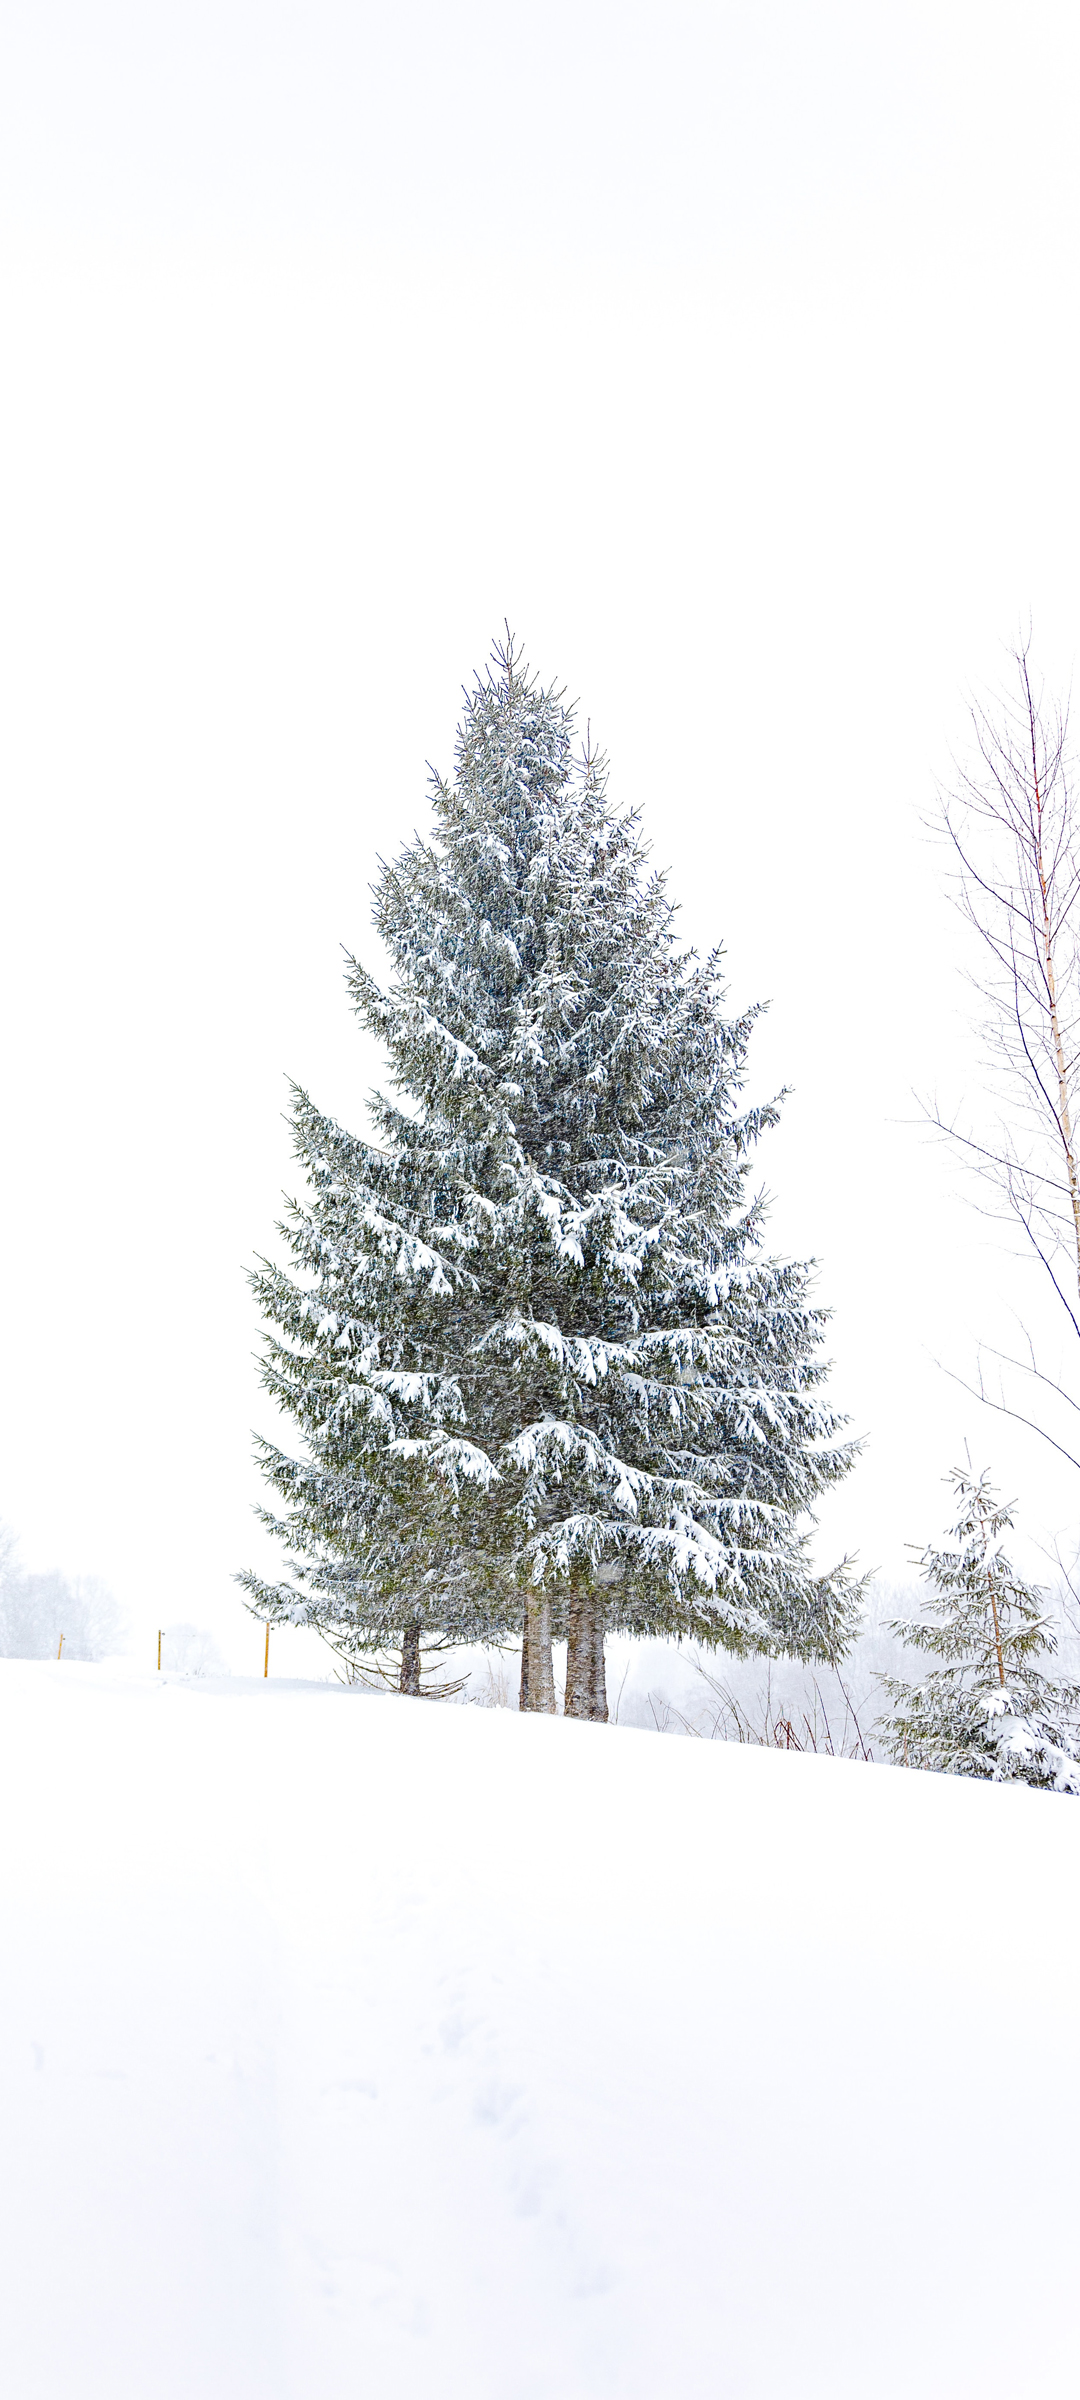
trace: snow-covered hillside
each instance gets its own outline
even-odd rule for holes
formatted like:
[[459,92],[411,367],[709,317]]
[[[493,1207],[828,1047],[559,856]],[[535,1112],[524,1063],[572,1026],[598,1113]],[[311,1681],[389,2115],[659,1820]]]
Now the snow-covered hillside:
[[2,1662],[0,1680],[3,1797],[4,2357],[11,2400],[753,2400],[1033,2395],[1073,2384],[1080,2047],[1077,1994],[1080,1807],[1070,1801],[830,1760],[305,1685],[181,1683],[100,1666]]

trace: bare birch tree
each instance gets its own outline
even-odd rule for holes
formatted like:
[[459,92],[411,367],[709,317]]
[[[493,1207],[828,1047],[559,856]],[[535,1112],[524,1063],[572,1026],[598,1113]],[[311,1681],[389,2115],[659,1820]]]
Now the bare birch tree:
[[[940,805],[940,820],[954,856],[956,903],[981,944],[983,968],[970,977],[981,1003],[979,1024],[998,1121],[984,1133],[964,1129],[931,1107],[930,1120],[957,1145],[979,1182],[984,1212],[1008,1219],[1055,1294],[1068,1351],[1076,1342],[1075,1369],[1063,1381],[1047,1372],[1029,1335],[1024,1335],[1027,1357],[983,1350],[975,1389],[981,1399],[1030,1425],[1076,1466],[1080,1459],[1034,1415],[1009,1404],[1000,1368],[1017,1368],[1045,1395],[1052,1391],[1080,1415],[1080,1169],[1077,1148],[1080,1041],[1080,835],[1066,709],[1035,692],[1027,641],[1012,653],[1017,683],[994,707],[978,704],[972,710],[973,750]],[[983,1360],[997,1360],[998,1390],[990,1388]]]

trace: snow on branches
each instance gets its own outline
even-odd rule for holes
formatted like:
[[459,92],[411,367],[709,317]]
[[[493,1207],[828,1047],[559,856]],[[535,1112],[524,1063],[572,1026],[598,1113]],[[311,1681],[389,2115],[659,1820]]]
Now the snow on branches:
[[254,1284],[268,1322],[264,1383],[304,1436],[302,1459],[262,1443],[262,1465],[285,1510],[268,1521],[293,1554],[290,1584],[245,1580],[258,1610],[318,1624],[339,1645],[364,1647],[394,1624],[493,1640],[526,1624],[526,1702],[550,1706],[550,1632],[565,1625],[592,1659],[582,1713],[601,1713],[603,1623],[826,1659],[847,1640],[856,1600],[846,1572],[813,1577],[803,1553],[809,1510],[852,1459],[823,1393],[822,1314],[810,1303],[808,1270],[762,1253],[761,1201],[747,1189],[753,1148],[777,1110],[740,1104],[754,1011],[725,1017],[718,952],[703,962],[677,946],[664,880],[650,871],[637,819],[612,809],[602,757],[574,751],[572,717],[560,694],[536,683],[508,642],[466,699],[453,780],[434,779],[432,831],[380,872],[373,917],[394,965],[386,991],[353,959],[348,978],[357,1015],[385,1046],[389,1090],[374,1097],[375,1141],[351,1137],[294,1092],[293,1138],[308,1190],[283,1227],[291,1269],[264,1265]]
[[1036,1662],[1053,1655],[1057,1644],[1039,1593],[1017,1576],[1000,1543],[1013,1517],[996,1499],[990,1479],[956,1470],[951,1478],[958,1507],[952,1549],[926,1548],[921,1562],[929,1593],[924,1619],[896,1622],[891,1628],[913,1647],[942,1662],[921,1683],[882,1679],[895,1707],[886,1733],[892,1757],[905,1764],[985,1779],[1016,1780],[1060,1792],[1080,1794],[1080,1687],[1045,1675]]

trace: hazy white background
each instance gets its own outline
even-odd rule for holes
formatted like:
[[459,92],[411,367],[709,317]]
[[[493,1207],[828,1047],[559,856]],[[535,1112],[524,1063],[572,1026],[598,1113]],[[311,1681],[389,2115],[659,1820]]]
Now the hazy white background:
[[449,763],[460,690],[506,615],[542,673],[563,679],[611,755],[615,796],[639,805],[695,941],[726,943],[733,1002],[772,999],[755,1046],[756,1088],[794,1087],[764,1161],[779,1246],[820,1260],[839,1400],[868,1439],[863,1465],[823,1516],[822,1557],[848,1544],[892,1573],[942,1522],[941,1478],[963,1444],[997,1464],[1034,1537],[1071,1533],[1077,1480],[947,1381],[1028,1290],[958,1197],[956,1169],[917,1130],[912,1088],[970,1089],[959,937],[920,818],[962,728],[964,691],[999,675],[1003,647],[1030,609],[1046,673],[1067,684],[1076,648],[1080,514],[1077,469],[1078,19],[1047,1],[574,5],[76,4],[7,0],[0,65],[2,243],[4,1304],[0,1502],[31,1562],[106,1576],[143,1632],[177,1617],[210,1624],[236,1666],[261,1664],[261,1637],[230,1585],[231,1570],[268,1554],[251,1522],[255,1320],[243,1276],[289,1180],[284,1074],[355,1125],[376,1065],[346,1013],[339,945],[371,953],[368,888],[377,859],[425,820],[425,759]]

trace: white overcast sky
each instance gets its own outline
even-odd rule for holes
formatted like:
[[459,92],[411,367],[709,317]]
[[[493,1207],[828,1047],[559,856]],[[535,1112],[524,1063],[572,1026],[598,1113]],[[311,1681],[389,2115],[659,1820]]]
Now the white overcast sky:
[[956,1169],[919,1135],[913,1089],[971,1093],[960,938],[921,819],[962,729],[964,694],[1000,677],[1005,646],[1029,613],[1048,680],[1068,684],[1078,638],[1078,18],[1066,5],[761,0],[759,5],[475,5],[6,0],[0,60],[3,783],[4,1303],[0,1504],[31,1562],[106,1576],[140,1628],[183,1616],[211,1626],[239,1666],[261,1641],[228,1578],[268,1553],[252,1523],[255,1321],[242,1269],[269,1242],[288,1163],[284,1075],[355,1125],[377,1066],[346,1011],[340,945],[374,956],[367,915],[374,862],[426,820],[426,760],[449,763],[461,689],[507,616],[542,675],[564,681],[611,757],[615,798],[639,806],[695,942],[726,944],[733,1004],[771,1000],[754,1048],[755,1088],[793,1087],[763,1160],[778,1247],[819,1259],[839,1401],[868,1441],[862,1465],[822,1516],[821,1560],[848,1546],[894,1575],[942,1522],[942,1477],[963,1446],[997,1466],[1033,1537],[1070,1536],[1077,1479],[949,1382],[1029,1291],[959,1195]]

